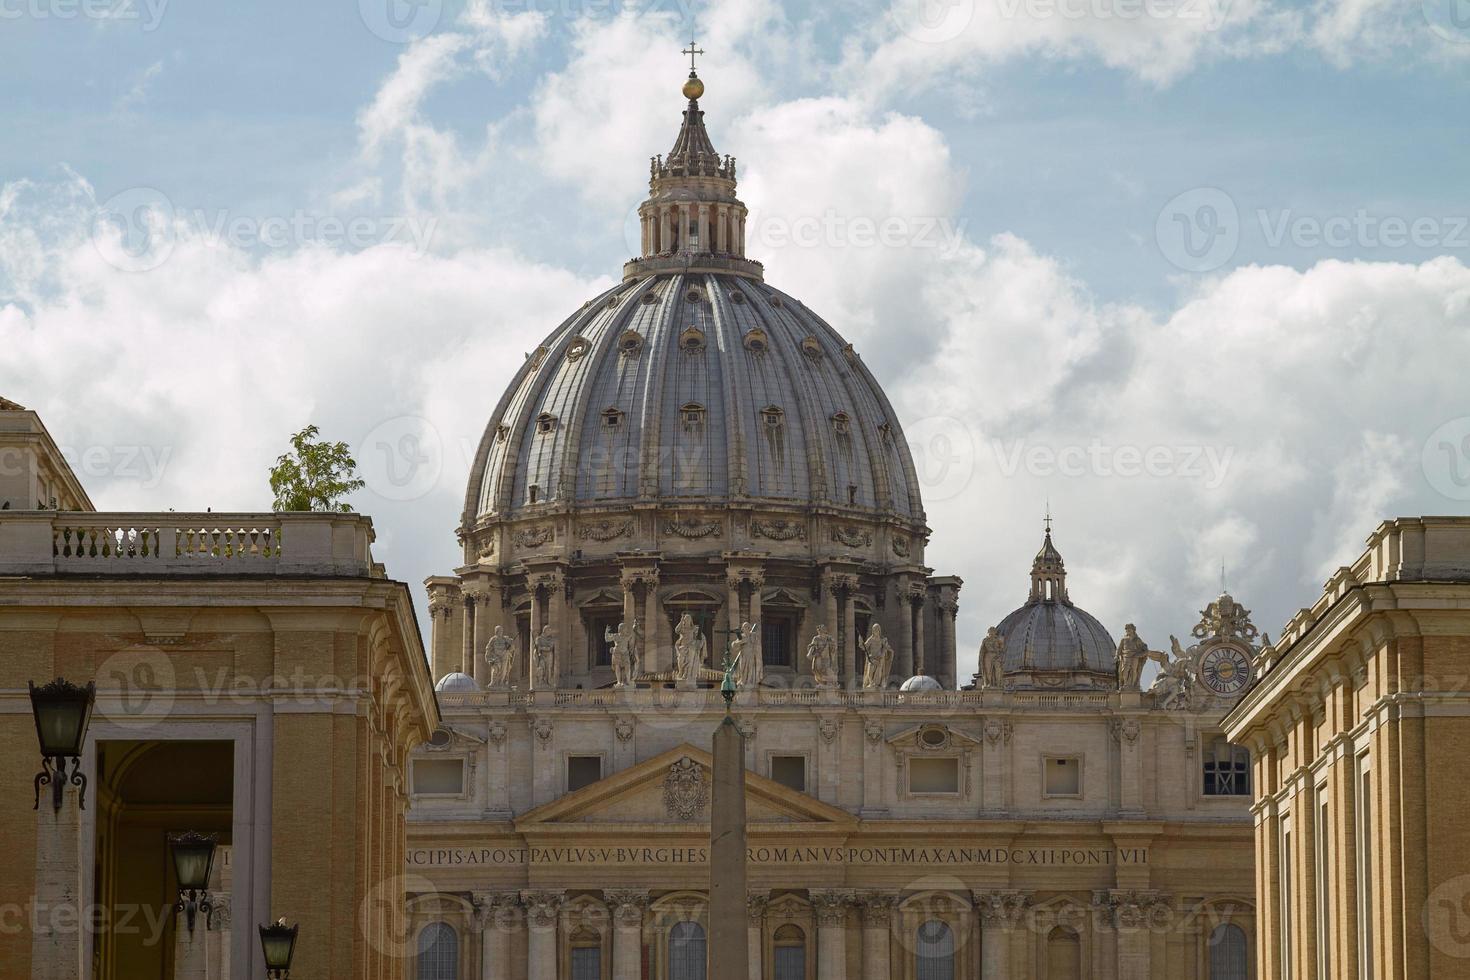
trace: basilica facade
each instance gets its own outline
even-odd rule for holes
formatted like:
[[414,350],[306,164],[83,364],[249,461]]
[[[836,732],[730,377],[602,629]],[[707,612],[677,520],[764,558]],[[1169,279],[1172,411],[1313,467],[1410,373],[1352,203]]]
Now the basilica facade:
[[1220,722],[1250,681],[1263,643],[1243,606],[1225,594],[1179,621],[1188,638],[1156,651],[1128,625],[1119,637],[1078,605],[1048,524],[1032,567],[997,585],[1026,600],[986,634],[975,678],[957,677],[955,619],[962,581],[925,565],[928,528],[915,467],[895,411],[859,353],[802,301],[770,286],[745,251],[746,207],[736,195],[736,162],[715,152],[699,103],[705,87],[691,71],[674,148],[650,162],[649,195],[640,208],[642,254],[625,264],[620,284],[585,302],[530,353],[493,412],[476,454],[459,531],[465,561],[453,574],[429,578],[432,665],[443,725],[410,760],[411,801],[406,862],[411,951],[419,980],[703,980],[707,976],[711,733],[725,712],[715,689],[728,666],[747,767],[749,973],[768,980],[1046,978],[1241,980],[1256,975],[1249,753],[1224,737]]

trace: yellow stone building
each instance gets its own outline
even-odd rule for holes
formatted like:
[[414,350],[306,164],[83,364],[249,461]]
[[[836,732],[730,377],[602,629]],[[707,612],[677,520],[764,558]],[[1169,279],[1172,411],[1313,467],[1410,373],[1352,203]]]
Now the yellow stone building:
[[[0,408],[0,766],[8,777],[0,808],[6,843],[0,854],[0,977],[115,980],[264,976],[256,927],[282,916],[300,924],[295,977],[384,980],[411,975],[402,949],[408,753],[439,724],[439,716],[408,588],[387,578],[371,556],[371,521],[356,514],[97,513],[35,414],[7,401]],[[68,783],[60,810],[51,803],[51,788],[29,785],[41,763],[27,686],[58,678],[97,685],[96,704],[80,764],[86,787]],[[171,911],[178,894],[169,869],[167,834],[189,830],[218,834],[220,848],[211,885],[214,910],[191,933]]]
[[1461,764],[1470,739],[1470,519],[1426,517],[1385,522],[1371,535],[1363,556],[1331,577],[1321,598],[1292,618],[1277,643],[1263,650],[1265,674],[1224,722],[1231,739],[1251,749],[1254,768],[1260,976],[1274,980],[1413,980],[1470,976],[1470,791]]

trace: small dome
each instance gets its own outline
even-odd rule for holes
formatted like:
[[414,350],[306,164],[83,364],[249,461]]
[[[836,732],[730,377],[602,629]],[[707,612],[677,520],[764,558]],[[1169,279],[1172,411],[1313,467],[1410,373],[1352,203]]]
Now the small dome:
[[1042,686],[1109,686],[1116,681],[1116,645],[1107,630],[1095,617],[1073,604],[1067,590],[1064,560],[1052,541],[1049,523],[1043,543],[1033,562],[1029,601],[1005,617],[996,628],[1004,641],[1003,671],[1022,687],[1034,682]]
[[451,694],[477,693],[481,690],[480,686],[471,675],[460,672],[452,672],[447,674],[439,680],[435,687],[436,692]]
[[901,684],[899,690],[903,692],[936,691],[943,690],[942,685],[934,678],[921,673],[907,679]]

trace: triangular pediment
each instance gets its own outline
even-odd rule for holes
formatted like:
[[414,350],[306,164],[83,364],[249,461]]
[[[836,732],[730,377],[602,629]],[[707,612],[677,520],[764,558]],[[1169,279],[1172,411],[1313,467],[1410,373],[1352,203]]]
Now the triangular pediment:
[[[658,824],[691,829],[708,825],[712,788],[712,758],[709,752],[686,743],[530,811],[514,822],[519,832],[553,828],[557,825],[602,825]],[[806,824],[840,827],[856,824],[856,818],[842,810],[746,770],[746,819],[752,826]]]

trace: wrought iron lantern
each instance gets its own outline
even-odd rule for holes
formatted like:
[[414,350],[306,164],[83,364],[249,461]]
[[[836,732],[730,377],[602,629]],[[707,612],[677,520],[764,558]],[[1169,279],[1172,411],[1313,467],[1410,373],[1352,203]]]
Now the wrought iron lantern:
[[258,927],[261,945],[268,976],[274,980],[284,980],[288,977],[300,924],[288,926],[284,918],[280,918],[274,923],[268,926],[263,925]]
[[185,913],[189,930],[193,932],[197,913],[202,911],[206,917],[206,927],[213,908],[207,892],[217,845],[217,835],[188,832],[168,834],[168,843],[178,886],[179,898],[174,911]]
[[[69,783],[79,787],[79,808],[84,809],[87,780],[81,769],[80,756],[95,702],[95,682],[81,687],[58,678],[39,688],[32,682],[28,682],[32,709],[42,756],[42,770],[35,778],[35,809],[39,808],[40,791],[43,785],[52,785],[54,810],[61,811],[65,786]],[[71,765],[71,773],[67,773],[68,759]]]

